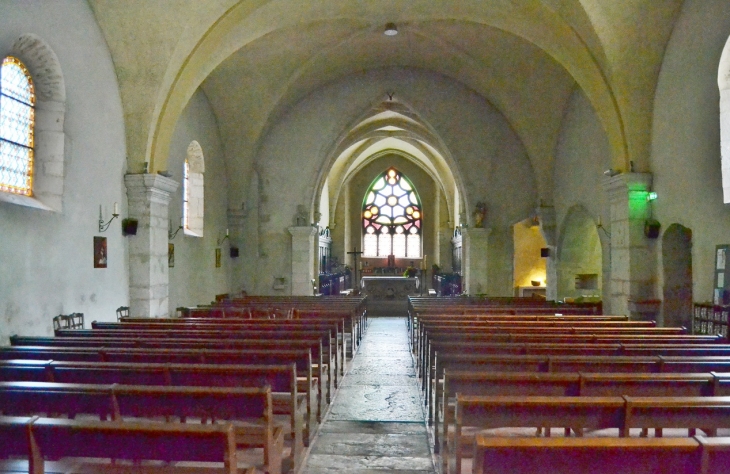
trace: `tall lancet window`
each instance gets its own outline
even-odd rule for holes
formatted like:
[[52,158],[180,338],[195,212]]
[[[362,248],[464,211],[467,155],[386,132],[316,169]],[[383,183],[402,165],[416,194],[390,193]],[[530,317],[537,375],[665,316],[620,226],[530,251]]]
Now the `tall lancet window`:
[[396,258],[421,258],[422,212],[421,203],[417,193],[411,182],[400,172],[394,168],[391,168],[375,179],[365,196],[362,207],[363,251],[363,257],[386,257],[393,254]]
[[15,57],[9,56],[3,59],[0,68],[0,191],[30,196],[32,192],[33,163],[34,151],[35,92],[30,74],[24,64]]

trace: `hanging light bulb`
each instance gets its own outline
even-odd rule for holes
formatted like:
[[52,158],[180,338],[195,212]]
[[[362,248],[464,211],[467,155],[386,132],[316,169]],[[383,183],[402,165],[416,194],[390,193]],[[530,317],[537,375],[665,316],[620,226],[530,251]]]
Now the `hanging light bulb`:
[[385,25],[384,35],[389,36],[394,36],[398,34],[397,25],[396,27],[395,23],[390,22]]

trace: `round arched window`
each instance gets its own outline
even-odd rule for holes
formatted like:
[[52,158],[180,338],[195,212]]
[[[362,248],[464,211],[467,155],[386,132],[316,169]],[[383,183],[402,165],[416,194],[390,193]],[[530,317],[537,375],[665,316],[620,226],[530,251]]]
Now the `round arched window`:
[[398,258],[421,258],[422,211],[421,202],[413,185],[403,174],[394,168],[390,168],[375,179],[365,195],[362,208],[363,252],[363,257],[385,257],[392,255]]

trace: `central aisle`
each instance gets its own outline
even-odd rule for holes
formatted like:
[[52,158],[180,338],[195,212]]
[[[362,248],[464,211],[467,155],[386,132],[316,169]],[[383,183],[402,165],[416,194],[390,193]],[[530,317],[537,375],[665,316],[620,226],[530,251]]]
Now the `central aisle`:
[[408,336],[405,318],[375,318],[370,321],[359,350],[353,359],[351,368],[344,378],[331,407],[312,446],[303,472],[307,474],[342,472],[351,473],[435,473],[430,450],[416,375],[408,345]]

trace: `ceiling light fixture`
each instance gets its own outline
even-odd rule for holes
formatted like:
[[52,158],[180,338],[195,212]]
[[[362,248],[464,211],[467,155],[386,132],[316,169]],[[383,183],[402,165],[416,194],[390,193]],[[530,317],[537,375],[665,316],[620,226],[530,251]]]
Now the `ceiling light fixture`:
[[384,35],[389,36],[394,36],[398,34],[398,32],[397,27],[395,23],[390,22],[385,25]]

